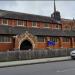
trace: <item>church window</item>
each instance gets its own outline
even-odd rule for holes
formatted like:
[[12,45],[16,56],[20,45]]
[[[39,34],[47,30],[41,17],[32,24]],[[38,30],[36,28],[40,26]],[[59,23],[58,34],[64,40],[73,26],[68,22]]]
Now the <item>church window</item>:
[[56,37],[50,37],[50,41],[57,42],[58,40],[58,38]]
[[44,23],[44,27],[47,28],[49,27],[49,24],[48,23]]
[[18,20],[17,21],[17,25],[20,26],[24,26],[24,21]]
[[0,36],[0,43],[6,43],[4,42],[8,43],[6,42],[11,42],[11,37],[5,36]]
[[37,37],[37,38],[39,42],[44,42],[44,37],[40,36]]
[[8,25],[8,20],[6,19],[2,19],[2,24],[4,25]]
[[37,22],[32,22],[32,27],[37,27]]
[[69,39],[71,38],[65,37],[63,37],[63,42],[69,42]]

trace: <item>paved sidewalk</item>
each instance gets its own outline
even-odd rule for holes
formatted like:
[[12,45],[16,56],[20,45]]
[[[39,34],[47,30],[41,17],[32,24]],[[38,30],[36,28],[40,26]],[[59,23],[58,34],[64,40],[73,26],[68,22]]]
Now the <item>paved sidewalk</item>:
[[67,57],[61,57],[49,58],[38,59],[28,60],[16,61],[4,62],[0,62],[0,68],[3,67],[15,66],[22,65],[34,64],[41,63],[52,62],[59,61],[70,60],[72,58],[69,56],[65,56]]

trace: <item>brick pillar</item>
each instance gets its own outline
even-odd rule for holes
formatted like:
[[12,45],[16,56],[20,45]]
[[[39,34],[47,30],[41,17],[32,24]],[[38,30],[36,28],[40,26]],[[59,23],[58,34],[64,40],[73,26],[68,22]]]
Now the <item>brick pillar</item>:
[[[47,38],[46,42],[50,41],[50,37],[47,37]],[[47,43],[47,48],[49,48],[48,44]]]
[[74,38],[72,36],[72,48],[75,48],[74,45]]
[[73,36],[70,40],[70,47],[73,48]]
[[59,39],[59,44],[60,48],[63,48],[63,40],[61,36]]
[[17,36],[15,36],[15,49],[18,49],[18,46],[19,44]]

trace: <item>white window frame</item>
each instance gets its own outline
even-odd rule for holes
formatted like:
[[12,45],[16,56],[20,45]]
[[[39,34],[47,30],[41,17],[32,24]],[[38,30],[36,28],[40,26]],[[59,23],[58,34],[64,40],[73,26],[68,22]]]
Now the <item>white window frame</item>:
[[38,36],[37,38],[37,43],[45,43],[45,38],[44,36],[44,41],[38,41]]
[[[3,25],[8,25],[8,19],[2,19],[2,23]],[[7,20],[7,24],[4,24],[3,21],[3,20]]]
[[[12,41],[10,37],[8,38],[8,37],[3,37],[3,41],[0,41],[0,43],[12,43]],[[8,40],[8,39],[10,39]],[[2,40],[2,39],[1,39]],[[10,40],[10,41],[9,41]]]
[[34,21],[33,23],[32,21],[32,27],[36,27],[37,27],[37,21],[36,23],[35,21],[36,25],[34,26],[33,25]]
[[52,29],[59,29],[57,30],[61,29],[59,26]]
[[[63,37],[65,38],[62,38],[64,43],[66,43],[70,42],[70,38]],[[66,38],[66,42],[65,40]],[[67,42],[67,40],[68,40],[68,41]]]
[[18,22],[22,20],[17,20],[17,26],[24,26],[24,21],[22,21],[23,23],[23,25],[19,25]]
[[49,23],[47,23],[48,25],[48,27],[45,27],[45,22],[44,24],[44,28],[50,28],[49,25]]

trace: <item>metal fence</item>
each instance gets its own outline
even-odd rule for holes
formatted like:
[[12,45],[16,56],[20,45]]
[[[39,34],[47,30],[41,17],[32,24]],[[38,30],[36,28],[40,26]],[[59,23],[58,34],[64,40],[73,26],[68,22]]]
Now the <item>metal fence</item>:
[[43,49],[39,50],[41,49],[31,50],[20,50],[10,51],[4,52],[0,52],[0,61],[7,61],[20,60],[27,60],[34,59],[47,58],[57,57],[68,56],[70,55],[70,51],[74,50],[74,48],[69,48],[67,49]]

